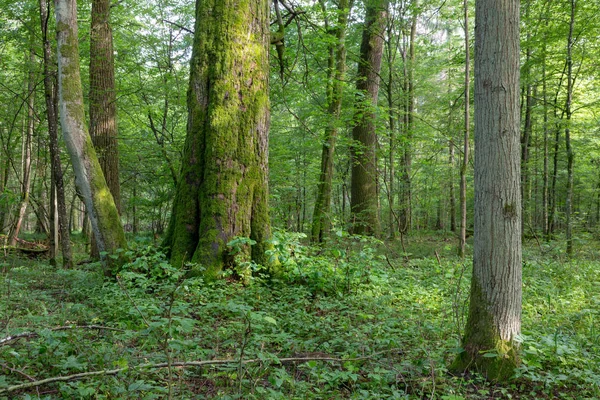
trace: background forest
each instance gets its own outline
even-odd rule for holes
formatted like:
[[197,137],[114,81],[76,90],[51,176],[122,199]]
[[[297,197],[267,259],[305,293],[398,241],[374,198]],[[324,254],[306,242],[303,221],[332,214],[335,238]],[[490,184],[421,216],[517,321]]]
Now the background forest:
[[[523,255],[523,306],[520,366],[503,379],[486,379],[487,373],[451,374],[450,363],[460,352],[467,319],[473,226],[473,71],[475,1],[463,0],[389,0],[379,36],[382,44],[375,103],[368,102],[361,48],[370,2],[355,0],[274,0],[270,7],[268,190],[272,238],[266,248],[269,261],[276,260],[284,273],[274,276],[267,266],[245,257],[256,240],[236,236],[226,245],[234,267],[222,271],[226,279],[214,280],[187,273],[202,263],[186,264],[160,247],[174,236],[168,225],[184,172],[193,35],[200,30],[193,1],[167,0],[77,2],[78,41],[85,117],[129,244],[115,255],[98,248],[60,127],[48,123],[56,117],[56,30],[53,5],[46,0],[0,1],[0,232],[2,281],[0,315],[0,398],[305,398],[600,398],[599,265],[600,182],[599,59],[600,17],[596,0],[521,0],[520,141]],[[354,212],[353,160],[364,158],[373,162],[364,179],[371,185],[362,212]],[[371,114],[375,135],[368,146],[355,128]],[[120,272],[110,277],[105,263],[119,258]]]

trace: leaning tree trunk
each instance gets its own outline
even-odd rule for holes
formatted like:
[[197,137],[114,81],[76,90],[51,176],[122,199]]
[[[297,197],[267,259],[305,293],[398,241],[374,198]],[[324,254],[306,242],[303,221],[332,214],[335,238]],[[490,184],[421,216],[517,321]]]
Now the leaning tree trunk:
[[365,94],[357,100],[356,123],[353,129],[351,190],[351,205],[353,232],[357,234],[378,235],[380,231],[380,223],[378,213],[377,173],[375,115],[374,109],[377,105],[379,86],[379,78],[383,49],[383,36],[388,4],[387,0],[374,0],[367,5],[365,24],[363,32],[358,69],[357,91]]
[[50,0],[40,0],[41,29],[43,44],[43,62],[45,97],[47,112],[51,169],[51,177],[53,184],[51,188],[51,211],[52,226],[51,233],[53,251],[56,252],[56,244],[60,241],[63,258],[63,268],[73,268],[73,263],[64,190],[64,183],[58,143],[58,127],[56,81],[56,72],[51,70],[52,60],[52,51],[48,35],[48,26],[50,15]]
[[67,149],[70,155],[74,170],[77,186],[85,202],[91,225],[103,264],[105,274],[110,275],[113,265],[123,261],[105,256],[116,253],[117,249],[127,247],[126,241],[122,225],[116,206],[105,179],[86,126],[82,90],[79,67],[80,67],[78,45],[76,5],[76,0],[55,0],[56,16],[57,21],[59,104],[61,126]]
[[[188,125],[181,170],[171,220],[164,243],[169,249],[170,261],[179,267],[188,260],[205,268],[204,276],[215,278],[225,266],[233,265],[242,258],[250,258],[260,264],[268,264],[265,252],[270,231],[270,221],[268,211],[268,138],[269,120],[268,83],[269,70],[268,47],[270,42],[269,21],[269,0],[198,0],[196,4],[196,22],[188,94]],[[250,250],[246,247],[233,261],[226,244],[236,237],[248,237],[257,243]]]
[[475,65],[475,189],[474,220],[475,226],[473,272],[471,287],[469,313],[463,343],[464,352],[458,356],[452,368],[456,371],[477,370],[491,380],[502,380],[510,377],[519,362],[517,336],[520,332],[521,308],[521,230],[519,97],[519,1],[509,0],[477,0],[476,5]]
[[331,226],[331,201],[335,147],[338,134],[338,129],[341,110],[346,67],[346,54],[345,41],[347,20],[352,6],[352,1],[346,0],[340,0],[339,5],[337,25],[335,29],[335,42],[331,45],[329,65],[332,70],[327,89],[329,122],[326,126],[322,153],[320,179],[318,183],[317,196],[313,217],[312,232],[312,241],[317,242],[322,242],[328,234]]

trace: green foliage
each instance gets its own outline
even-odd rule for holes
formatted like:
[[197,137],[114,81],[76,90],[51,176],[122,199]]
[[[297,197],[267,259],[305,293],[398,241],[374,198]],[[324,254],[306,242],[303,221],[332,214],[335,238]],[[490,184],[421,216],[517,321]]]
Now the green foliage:
[[[468,265],[451,256],[412,258],[394,254],[384,243],[369,238],[351,237],[342,232],[328,245],[321,248],[305,246],[303,234],[276,232],[269,255],[278,259],[282,266],[282,278],[272,279],[255,274],[245,285],[233,279],[206,282],[168,264],[165,255],[148,244],[131,245],[132,262],[125,265],[115,281],[107,281],[93,263],[79,270],[58,270],[42,263],[10,258],[0,278],[0,370],[0,390],[28,380],[23,374],[39,379],[85,372],[125,368],[116,374],[42,385],[43,398],[181,398],[256,398],[283,399],[338,398],[367,399],[396,398],[471,399],[506,398],[594,398],[600,396],[600,337],[598,328],[597,261],[581,259],[571,263],[561,262],[530,247],[524,271],[523,335],[520,339],[523,363],[510,381],[492,385],[476,374],[452,377],[446,367],[458,351],[470,275]],[[213,359],[231,360],[227,364],[198,367],[167,367],[173,363]],[[239,254],[252,244],[248,239],[238,238],[230,242],[231,253]],[[9,398],[37,398],[35,388],[10,393]],[[11,342],[2,339],[25,332],[36,333]],[[145,364],[166,363],[162,369],[135,367]],[[290,357],[309,359],[303,362],[283,360]],[[341,361],[318,360],[325,357]]]

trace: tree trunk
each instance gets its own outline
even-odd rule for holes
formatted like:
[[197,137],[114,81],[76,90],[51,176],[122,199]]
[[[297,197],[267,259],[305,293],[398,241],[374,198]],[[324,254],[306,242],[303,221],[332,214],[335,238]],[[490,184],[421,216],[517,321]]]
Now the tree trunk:
[[269,66],[268,53],[269,39],[269,2],[265,0],[197,0],[195,32],[188,95],[188,125],[181,170],[170,224],[164,240],[172,263],[178,267],[189,261],[202,265],[206,277],[216,277],[223,267],[237,263],[229,254],[227,243],[236,237],[248,237],[256,242],[251,251],[247,248],[235,258],[251,258],[259,264],[268,265],[265,251],[268,247],[267,240],[270,235],[270,222],[267,205],[268,195],[268,140],[269,118],[268,86]]
[[459,244],[458,253],[460,257],[464,257],[466,253],[467,208],[466,199],[467,184],[466,180],[466,176],[469,160],[470,115],[470,55],[469,34],[468,0],[463,0],[464,18],[465,73],[464,80],[464,95],[465,99],[464,112],[464,127],[463,150],[463,156],[460,171],[460,202],[461,216],[459,238]]
[[114,63],[112,30],[110,24],[110,0],[92,0],[90,40],[90,86],[89,99],[90,133],[99,162],[118,211],[121,211],[120,196],[118,145],[117,147],[116,99],[114,69]]
[[346,54],[345,41],[347,22],[352,5],[352,1],[346,0],[340,0],[338,7],[338,19],[335,31],[335,43],[331,45],[329,64],[331,68],[327,91],[329,120],[325,131],[321,162],[321,169],[313,218],[312,231],[312,241],[321,243],[328,234],[331,226],[331,201],[335,147],[338,134],[339,119],[341,111],[346,65]]
[[351,207],[353,232],[357,234],[376,235],[380,234],[380,223],[378,213],[377,173],[375,117],[379,87],[379,77],[383,48],[383,35],[387,13],[388,0],[374,0],[367,5],[358,69],[357,91],[364,94],[364,98],[357,98],[355,120],[353,131],[351,188]]
[[476,4],[475,71],[475,226],[473,272],[471,288],[469,313],[463,343],[464,352],[458,356],[451,369],[461,371],[468,369],[477,370],[492,381],[500,381],[510,377],[519,362],[517,336],[520,331],[521,307],[521,208],[520,199],[519,64],[519,1],[509,0],[478,0]]
[[403,89],[405,97],[403,124],[405,136],[403,143],[402,168],[401,176],[402,184],[399,215],[400,227],[401,232],[406,233],[411,228],[412,222],[412,187],[411,180],[412,158],[413,125],[415,101],[414,98],[414,74],[415,52],[415,46],[417,19],[417,14],[416,9],[418,5],[417,0],[413,0],[413,12],[408,39],[408,57],[404,56],[404,85]]
[[56,82],[56,71],[51,69],[53,59],[51,45],[48,36],[48,24],[50,16],[50,0],[40,0],[41,29],[43,44],[43,62],[45,97],[48,125],[52,183],[51,194],[51,206],[52,230],[51,241],[55,249],[60,241],[63,258],[63,268],[73,268],[72,251],[70,241],[70,233],[68,227],[67,211],[65,198],[63,177],[58,140],[58,126]]
[[565,136],[565,140],[567,155],[567,192],[565,206],[566,204],[566,252],[569,257],[573,255],[572,220],[573,184],[573,175],[574,153],[572,147],[570,133],[570,127],[572,115],[573,79],[573,71],[572,50],[574,43],[573,29],[574,29],[577,0],[571,0],[570,3],[571,8],[570,13],[570,18],[569,31],[567,43],[567,98],[565,108],[566,121]]
[[31,38],[30,49],[28,56],[27,97],[27,112],[26,127],[23,133],[23,146],[22,169],[21,192],[21,198],[17,212],[17,216],[9,234],[10,240],[9,245],[15,246],[19,234],[26,214],[30,199],[31,176],[32,154],[32,142],[34,127],[34,115],[35,81],[36,77],[33,68],[35,64],[35,55],[33,47],[33,38]]
[[103,174],[85,123],[85,116],[79,66],[76,4],[76,0],[55,0],[57,24],[59,103],[61,125],[65,141],[74,169],[77,186],[84,200],[103,265],[105,274],[109,275],[113,273],[112,268],[124,260],[116,260],[105,255],[115,254],[118,248],[126,248],[127,244],[118,211]]

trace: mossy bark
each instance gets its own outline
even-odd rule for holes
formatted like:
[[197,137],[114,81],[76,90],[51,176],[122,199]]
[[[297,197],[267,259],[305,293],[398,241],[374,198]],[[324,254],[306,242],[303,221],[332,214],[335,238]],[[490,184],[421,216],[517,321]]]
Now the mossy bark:
[[92,228],[105,270],[105,274],[110,275],[112,267],[124,260],[104,256],[116,253],[116,249],[128,247],[126,241],[121,221],[112,195],[106,182],[92,143],[85,121],[83,95],[81,83],[76,12],[76,0],[55,0],[57,27],[58,57],[59,107],[61,125],[67,149],[69,153],[75,174],[77,187],[84,200]]
[[474,252],[469,314],[463,341],[464,352],[458,356],[451,368],[456,372],[472,369],[477,370],[491,380],[496,381],[504,380],[512,375],[515,367],[519,364],[517,336],[520,332],[522,284],[520,165],[519,98],[519,3],[512,0],[481,0],[476,3],[475,68],[475,153]]
[[265,0],[196,0],[196,22],[188,94],[188,125],[181,170],[171,220],[164,242],[174,266],[190,261],[204,268],[204,275],[213,278],[218,276],[224,267],[233,263],[232,257],[228,256],[227,243],[236,236],[248,237],[256,241],[256,245],[246,251],[246,256],[261,264],[267,264],[265,252],[270,231],[270,222],[267,203],[268,197],[268,135],[269,123],[268,78],[269,73],[268,52],[270,40],[269,23],[269,2]]
[[335,149],[338,133],[338,128],[341,111],[346,67],[346,53],[345,40],[348,17],[353,1],[345,0],[340,0],[339,5],[337,26],[329,33],[335,36],[335,40],[330,44],[329,53],[329,75],[327,90],[329,120],[325,130],[321,161],[321,170],[317,190],[317,197],[314,210],[311,236],[314,242],[321,242],[328,236],[331,226],[331,200]]
[[352,161],[351,194],[352,229],[355,234],[376,235],[380,234],[379,208],[377,184],[377,173],[375,111],[377,104],[379,85],[379,77],[383,48],[383,37],[388,5],[388,0],[375,0],[367,3],[366,14],[358,66],[358,72],[357,91],[365,95],[357,98],[355,124],[353,131]]

